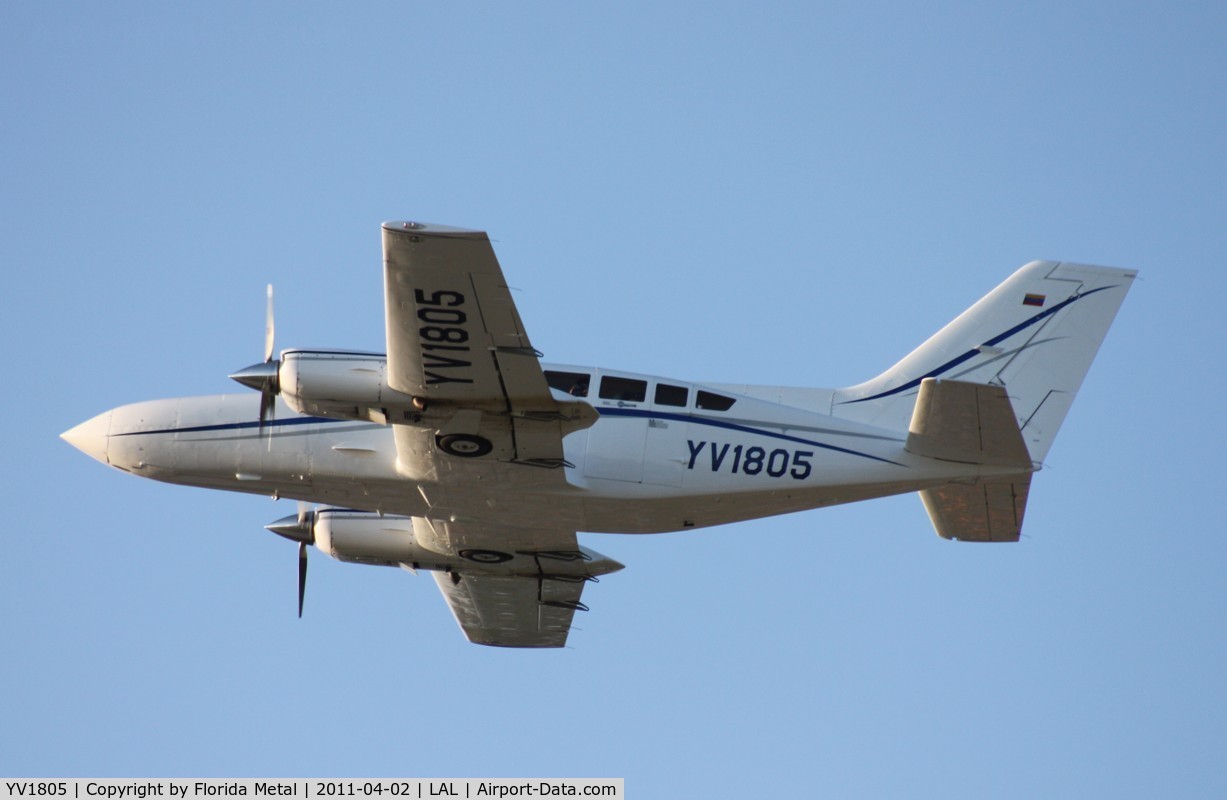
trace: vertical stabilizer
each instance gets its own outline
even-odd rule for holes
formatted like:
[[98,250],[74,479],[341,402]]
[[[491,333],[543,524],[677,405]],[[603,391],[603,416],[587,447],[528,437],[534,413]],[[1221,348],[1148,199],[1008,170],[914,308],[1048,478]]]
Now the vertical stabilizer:
[[1135,276],[1137,271],[1050,261],[1029,263],[887,371],[867,382],[834,392],[832,411],[833,415],[907,431],[922,381],[934,378],[1000,386],[1006,390],[1031,459],[1042,462]]

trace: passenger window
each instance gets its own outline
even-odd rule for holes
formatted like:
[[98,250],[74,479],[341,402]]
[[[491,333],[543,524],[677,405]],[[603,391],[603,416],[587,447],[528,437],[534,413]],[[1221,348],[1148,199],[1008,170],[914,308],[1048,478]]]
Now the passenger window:
[[681,407],[686,406],[688,398],[688,388],[662,383],[658,383],[655,390],[654,400],[657,405],[661,405]]
[[735,399],[702,390],[698,390],[696,397],[696,407],[700,409],[719,411],[726,411],[735,403]]
[[586,373],[580,373],[560,371],[545,371],[547,382],[550,387],[574,396],[583,398],[588,396],[590,381],[590,375]]
[[604,376],[601,381],[599,395],[601,399],[618,400],[637,402],[643,402],[646,396],[647,381],[610,376]]

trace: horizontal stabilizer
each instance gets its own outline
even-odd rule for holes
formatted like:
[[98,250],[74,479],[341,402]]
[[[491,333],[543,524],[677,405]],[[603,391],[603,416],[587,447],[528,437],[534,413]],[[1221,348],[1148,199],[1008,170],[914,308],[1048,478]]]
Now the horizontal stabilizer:
[[1003,387],[959,381],[926,378],[921,382],[905,448],[908,452],[940,460],[964,463],[1013,467],[1031,472],[1032,463],[1009,398]]
[[947,539],[989,542],[1018,541],[1033,469],[1033,465],[1008,396],[1002,386],[928,378],[921,382],[906,445],[908,452],[940,460],[981,465],[1019,468],[1018,474],[980,478],[973,483],[953,483],[921,491],[920,496],[938,535]]
[[1032,475],[1028,472],[1017,475],[985,478],[972,485],[951,483],[938,488],[923,490],[919,494],[937,533],[941,538],[980,542],[1018,542]]

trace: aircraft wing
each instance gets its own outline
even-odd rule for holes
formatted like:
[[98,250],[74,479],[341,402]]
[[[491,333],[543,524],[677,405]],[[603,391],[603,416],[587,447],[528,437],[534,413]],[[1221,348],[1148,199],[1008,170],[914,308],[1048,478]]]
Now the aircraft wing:
[[562,466],[562,436],[570,430],[589,426],[597,417],[589,405],[554,400],[538,359],[540,355],[531,345],[486,232],[408,222],[390,222],[383,224],[388,383],[391,388],[412,396],[425,413],[423,424],[432,425],[441,443],[449,437],[465,439],[447,453],[460,456],[490,456],[496,459],[552,467]]
[[561,580],[542,577],[489,575],[477,573],[454,573],[434,572],[434,577],[455,618],[468,639],[474,643],[510,647],[564,647],[576,610],[587,610],[580,601],[584,580]]
[[439,520],[417,529],[422,540],[433,535],[433,541],[423,542],[438,552],[450,552],[459,564],[454,569],[432,573],[453,614],[468,639],[474,643],[510,647],[564,647],[576,610],[587,610],[580,600],[585,582],[621,569],[621,563],[579,545],[574,531],[498,529]]

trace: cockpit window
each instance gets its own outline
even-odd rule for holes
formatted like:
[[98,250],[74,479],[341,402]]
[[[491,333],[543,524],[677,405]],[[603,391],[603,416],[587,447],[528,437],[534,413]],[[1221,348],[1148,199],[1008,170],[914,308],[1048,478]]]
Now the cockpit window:
[[546,370],[545,374],[548,384],[552,388],[580,398],[587,397],[591,378],[589,374],[583,373]]
[[604,376],[601,380],[599,395],[601,399],[620,400],[634,402],[643,402],[646,397],[647,382],[643,380],[624,378],[613,376]]
[[688,389],[684,387],[662,383],[658,383],[655,390],[654,400],[656,405],[662,405],[680,407],[686,406],[688,398]]
[[703,410],[726,411],[737,401],[733,398],[701,390],[698,390],[696,397],[696,407]]

